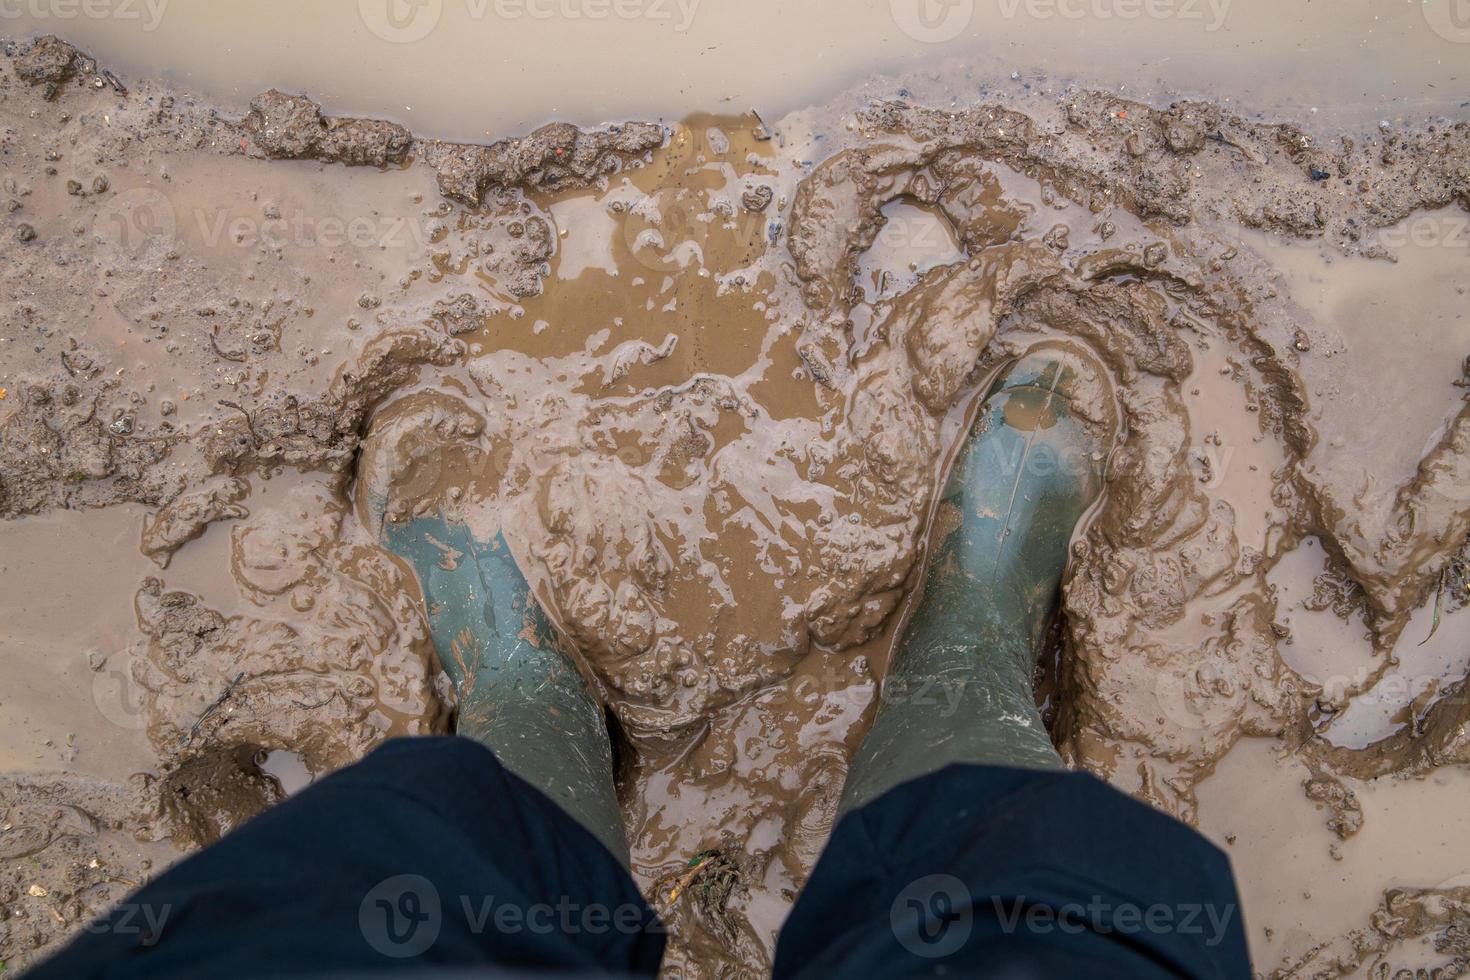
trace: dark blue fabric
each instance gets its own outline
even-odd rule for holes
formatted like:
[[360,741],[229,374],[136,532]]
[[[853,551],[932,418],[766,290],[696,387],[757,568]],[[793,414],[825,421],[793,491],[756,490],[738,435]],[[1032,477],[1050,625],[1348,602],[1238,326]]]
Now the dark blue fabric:
[[[518,973],[534,967],[568,973],[615,972],[652,974],[661,959],[665,936],[628,874],[598,841],[549,799],[499,764],[492,752],[464,737],[390,740],[359,763],[323,779],[169,870],[123,904],[134,911],[125,924],[112,917],[27,975],[34,978],[221,978],[343,974],[482,966]],[[160,935],[151,935],[145,911],[164,923]]]
[[[346,976],[442,969],[466,976],[532,972],[652,974],[661,959],[665,936],[627,873],[594,837],[477,743],[457,737],[389,741],[362,762],[326,778],[164,873],[29,978]],[[855,978],[927,975],[1002,977],[1249,977],[1238,899],[1225,855],[1187,827],[1084,774],[956,765],[897,788],[841,821],[779,937],[776,977]]]
[[1238,896],[1226,856],[1192,829],[1086,774],[972,766],[953,766],[900,786],[840,821],[781,933],[774,976],[832,979],[942,975],[952,977],[1160,977],[1249,978],[1250,970]]

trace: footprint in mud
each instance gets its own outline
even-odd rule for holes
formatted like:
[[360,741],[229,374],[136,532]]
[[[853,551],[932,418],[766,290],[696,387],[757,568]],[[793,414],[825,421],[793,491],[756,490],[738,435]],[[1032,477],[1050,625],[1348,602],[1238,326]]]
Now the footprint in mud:
[[494,503],[499,491],[500,476],[509,458],[503,447],[498,456],[492,446],[485,417],[457,398],[437,391],[406,396],[376,415],[361,448],[354,489],[358,519],[375,540],[384,540],[385,521],[404,522],[416,517],[442,513],[452,519],[473,524],[480,540],[493,540],[500,530]]

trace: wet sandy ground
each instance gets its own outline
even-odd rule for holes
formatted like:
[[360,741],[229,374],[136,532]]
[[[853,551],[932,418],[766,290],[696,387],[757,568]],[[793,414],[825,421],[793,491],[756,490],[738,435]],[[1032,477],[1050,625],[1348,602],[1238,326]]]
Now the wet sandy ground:
[[[377,479],[402,512],[439,505],[486,530],[499,525],[619,723],[621,789],[639,880],[675,928],[669,973],[762,972],[784,912],[816,856],[920,565],[932,489],[990,371],[1037,338],[1089,344],[1112,370],[1127,428],[1104,503],[1075,543],[1054,662],[1044,678],[1053,733],[1072,762],[1201,827],[1235,859],[1257,971],[1306,977],[1464,963],[1470,918],[1463,808],[1466,715],[1463,547],[1470,517],[1463,390],[1470,227],[1465,123],[1424,120],[1309,134],[1195,104],[1151,106],[1083,89],[1023,88],[952,106],[942,78],[851,94],[783,118],[696,116],[676,126],[547,131],[488,152],[418,140],[387,125],[319,122],[314,106],[272,97],[242,122],[141,77],[116,78],[62,50],[18,47],[3,67],[4,181],[0,548],[7,586],[0,793],[0,959],[22,966],[161,865],[391,735],[442,730],[448,720],[411,573],[372,546],[352,496]],[[725,855],[739,883],[718,901],[668,900],[666,878],[709,849]]]

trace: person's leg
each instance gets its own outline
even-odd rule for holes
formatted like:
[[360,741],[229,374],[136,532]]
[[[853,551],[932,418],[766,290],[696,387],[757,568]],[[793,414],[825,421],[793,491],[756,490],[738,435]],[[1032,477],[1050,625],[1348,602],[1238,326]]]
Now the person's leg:
[[1225,855],[1187,827],[1085,774],[1066,772],[1037,713],[1031,684],[1037,648],[1054,605],[1074,526],[1101,493],[1101,476],[1116,422],[1111,391],[1102,367],[1080,351],[1041,348],[1012,365],[990,391],[940,501],[925,591],[892,664],[871,730],[853,760],[833,836],[779,935],[775,976],[860,977],[945,973],[964,976],[1226,977],[1250,975],[1237,898]]
[[774,972],[776,980],[802,976],[827,980],[931,975],[1033,978],[1250,978],[1250,969],[1239,901],[1226,855],[1191,828],[1082,772],[958,764],[899,786],[841,820],[779,935]]
[[614,787],[611,743],[603,710],[578,669],[555,647],[552,628],[530,591],[502,535],[488,543],[477,541],[465,525],[437,516],[383,524],[382,538],[388,548],[414,565],[424,593],[436,652],[460,697],[456,731],[491,748],[502,764],[550,797],[593,834],[623,863],[628,863],[628,845]]
[[593,835],[538,789],[501,764],[485,747],[465,738],[414,738],[389,741],[360,763],[328,776],[164,873],[83,932],[69,947],[27,975],[37,978],[134,977],[156,980],[192,977],[345,976],[435,968],[654,974],[665,942],[662,929],[624,868]]
[[[413,568],[422,591],[437,657],[459,695],[455,731],[488,746],[505,766],[555,800],[626,865],[629,849],[614,786],[612,747],[602,706],[576,665],[555,646],[555,632],[533,595],[501,531],[494,490],[500,476],[494,465],[495,454],[484,439],[488,421],[461,399],[438,392],[405,400],[379,413],[363,443],[354,492],[358,516],[371,536]],[[456,474],[460,493],[448,487],[450,473]],[[477,488],[472,495],[461,492],[465,484]]]
[[[36,976],[255,976],[342,973],[427,965],[653,973],[662,955],[663,931],[627,871],[628,848],[614,788],[611,745],[602,709],[578,669],[554,645],[552,631],[502,537],[477,541],[465,524],[437,514],[400,521],[385,519],[386,487],[398,476],[412,478],[413,453],[398,453],[396,444],[467,410],[452,407],[387,425],[368,442],[358,488],[365,523],[388,549],[411,563],[421,583],[436,652],[458,695],[457,739],[399,739],[260,816],[152,882],[37,972]],[[136,922],[158,923],[139,933]]]
[[983,763],[1042,769],[1062,768],[1035,704],[1031,683],[1040,641],[1053,609],[1072,531],[1102,490],[1101,475],[1117,421],[1105,370],[1078,348],[1038,348],[1005,371],[992,388],[955,463],[938,507],[923,593],[885,679],[874,723],[851,763],[840,812],[850,812],[897,785],[955,763]]

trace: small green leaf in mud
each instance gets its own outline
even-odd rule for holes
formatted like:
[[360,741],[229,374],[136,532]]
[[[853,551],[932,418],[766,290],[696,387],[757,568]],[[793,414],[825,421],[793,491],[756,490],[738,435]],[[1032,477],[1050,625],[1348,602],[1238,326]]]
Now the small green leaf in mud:
[[733,942],[739,930],[736,920],[726,908],[732,893],[741,883],[741,872],[733,860],[718,852],[710,852],[708,857],[700,864],[696,879],[698,888],[695,894],[695,902],[701,914],[729,941]]
[[1417,646],[1423,646],[1434,636],[1439,627],[1441,621],[1446,582],[1450,565],[1446,565],[1441,572],[1437,589],[1430,633]]

